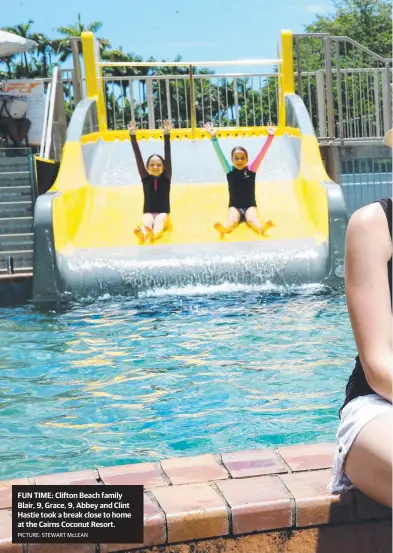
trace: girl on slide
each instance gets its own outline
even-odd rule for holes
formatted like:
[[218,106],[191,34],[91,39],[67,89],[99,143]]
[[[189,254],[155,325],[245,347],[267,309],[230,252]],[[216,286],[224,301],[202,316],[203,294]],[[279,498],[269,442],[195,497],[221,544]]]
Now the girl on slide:
[[243,147],[239,146],[232,149],[231,156],[232,165],[228,162],[223,153],[216,136],[217,130],[210,123],[206,123],[205,127],[211,136],[212,143],[221,164],[226,174],[229,188],[229,208],[228,219],[224,227],[220,222],[215,223],[214,228],[219,232],[222,237],[226,234],[231,232],[240,222],[244,221],[257,233],[261,235],[265,234],[267,230],[273,226],[272,220],[262,223],[258,217],[255,194],[255,180],[257,171],[267,152],[271,144],[274,137],[275,131],[271,124],[268,128],[268,136],[261,149],[255,159],[250,165],[248,162],[248,153]]
[[171,123],[167,120],[164,120],[162,129],[164,133],[164,158],[157,154],[154,154],[148,157],[145,167],[136,136],[136,121],[131,121],[128,126],[132,146],[143,187],[144,199],[142,222],[142,226],[135,227],[134,233],[142,243],[149,239],[152,242],[162,236],[164,230],[168,227],[170,210],[170,189],[172,172],[171,161],[170,138]]

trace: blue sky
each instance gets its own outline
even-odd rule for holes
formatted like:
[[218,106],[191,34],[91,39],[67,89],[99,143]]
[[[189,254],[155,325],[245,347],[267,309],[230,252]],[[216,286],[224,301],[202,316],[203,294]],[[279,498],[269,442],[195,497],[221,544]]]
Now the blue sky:
[[124,51],[147,57],[151,55],[158,59],[173,59],[178,53],[187,61],[221,60],[264,57],[275,58],[280,29],[287,28],[295,32],[303,32],[305,24],[312,22],[316,14],[327,14],[333,11],[331,0],[124,0],[67,0],[56,2],[45,0],[11,0],[2,9],[1,26],[8,26],[34,19],[34,30],[43,32],[50,36],[56,36],[55,28],[73,23],[79,12],[84,23],[99,20],[104,22],[100,34],[110,40],[114,48],[123,47]]

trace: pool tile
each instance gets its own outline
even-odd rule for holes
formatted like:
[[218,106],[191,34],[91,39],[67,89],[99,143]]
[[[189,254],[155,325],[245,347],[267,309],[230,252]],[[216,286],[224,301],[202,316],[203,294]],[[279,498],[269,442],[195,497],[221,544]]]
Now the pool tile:
[[0,510],[0,553],[22,553],[22,544],[12,544],[12,523],[11,512],[7,510]]
[[296,504],[296,527],[303,527],[322,524],[353,521],[354,517],[354,507],[353,496],[350,492],[341,496],[336,496],[329,494],[327,487],[331,477],[331,470],[316,471],[295,473],[279,476],[293,496]]
[[8,481],[4,481],[0,482],[0,509],[12,508],[12,485],[27,485],[31,484],[27,478],[17,479]]
[[160,486],[166,486],[169,484],[160,473],[157,467],[152,463],[138,463],[136,464],[132,464],[120,466],[98,468],[99,475],[105,485],[143,485],[148,489]]
[[80,471],[65,473],[61,473],[45,475],[35,477],[35,484],[38,485],[100,485],[97,481],[95,477],[95,471],[91,470],[83,470],[85,471]]
[[229,476],[225,468],[218,464],[212,454],[200,455],[202,456],[174,458],[161,461],[161,465],[164,471],[174,485],[192,483],[214,481],[228,478]]
[[220,494],[206,483],[198,483],[179,486],[157,488],[152,491],[166,515],[168,531],[168,542],[172,543],[203,538],[223,536],[227,535],[229,531],[228,515],[226,505]]
[[74,544],[29,544],[28,549],[28,553],[95,553],[95,544],[81,544],[76,543]]
[[299,471],[316,470],[331,468],[333,464],[334,453],[335,449],[335,444],[331,443],[327,443],[323,444],[315,444],[281,447],[278,451],[284,460],[289,466],[291,470],[295,472]]
[[288,472],[288,468],[280,456],[271,449],[267,449],[249,450],[232,453],[228,453],[222,454],[222,459],[223,463],[233,478],[241,478],[271,474],[284,473]]
[[144,541],[143,545],[139,544],[101,544],[101,553],[110,553],[127,549],[131,549],[145,547],[149,547],[162,544],[166,542],[166,528],[164,515],[155,502],[145,494],[144,501]]
[[232,513],[233,534],[241,534],[290,527],[292,524],[292,513],[290,495],[282,484],[278,479],[271,476],[263,476],[254,478],[240,479],[235,479],[217,482],[217,486],[223,494],[231,509]]
[[392,510],[380,504],[368,497],[358,490],[354,490],[355,500],[355,511],[357,519],[379,519],[392,518]]

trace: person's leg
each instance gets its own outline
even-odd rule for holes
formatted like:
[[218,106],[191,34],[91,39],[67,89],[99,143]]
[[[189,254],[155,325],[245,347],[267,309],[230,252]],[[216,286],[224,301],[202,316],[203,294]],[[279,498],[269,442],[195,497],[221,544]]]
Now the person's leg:
[[218,222],[214,224],[214,227],[220,234],[222,236],[233,231],[235,227],[239,224],[241,216],[240,211],[234,207],[230,207],[229,209],[227,222],[226,222],[225,226]]
[[267,230],[273,226],[271,219],[263,223],[259,220],[257,209],[256,207],[251,207],[246,210],[245,217],[247,223],[250,228],[259,234],[264,235]]
[[11,139],[13,146],[19,147],[22,141],[20,140],[18,126],[15,120],[10,117],[5,117],[0,120],[0,124],[3,132]]
[[389,507],[392,507],[392,432],[393,428],[392,419],[393,413],[390,411],[376,417],[367,424],[359,433],[353,443],[347,455],[344,467],[344,472],[355,486],[369,497]]
[[154,215],[150,213],[144,213],[142,217],[142,227],[139,226],[135,227],[134,232],[136,236],[137,236],[139,240],[144,241],[148,238],[150,238],[153,234]]
[[154,234],[154,238],[157,239],[161,237],[164,231],[167,227],[167,225],[169,221],[169,217],[167,213],[160,213],[155,217],[153,227]]
[[17,120],[18,133],[20,143],[21,145],[24,140],[26,141],[26,145],[28,145],[28,141],[27,138],[29,130],[31,126],[31,123],[29,119],[25,118]]

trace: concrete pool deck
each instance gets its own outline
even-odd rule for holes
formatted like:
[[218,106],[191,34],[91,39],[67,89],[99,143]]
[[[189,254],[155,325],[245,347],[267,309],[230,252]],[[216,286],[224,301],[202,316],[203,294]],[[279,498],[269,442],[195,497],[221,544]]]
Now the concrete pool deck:
[[[327,490],[334,453],[334,444],[313,444],[209,455],[173,458],[154,463],[143,463],[40,476],[0,482],[0,553],[113,553],[128,550],[162,553],[392,553],[391,510],[377,504],[357,491],[338,496],[331,496]],[[11,543],[11,484],[74,484],[116,485],[141,484],[145,486],[145,540],[143,545],[127,544],[75,544],[19,545]]]

